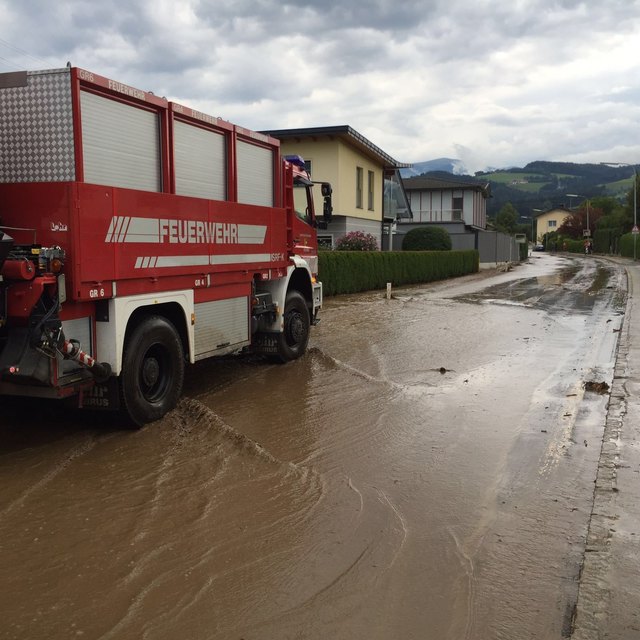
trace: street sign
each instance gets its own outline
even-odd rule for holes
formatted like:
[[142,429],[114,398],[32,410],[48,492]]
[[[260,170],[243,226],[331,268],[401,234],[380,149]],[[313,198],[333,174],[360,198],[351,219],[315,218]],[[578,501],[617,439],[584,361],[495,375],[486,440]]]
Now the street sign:
[[583,232],[583,237],[589,237],[591,236],[591,232],[590,229],[584,229]]
[[640,233],[640,230],[638,226],[636,225],[635,225],[632,230],[632,234],[636,235]]

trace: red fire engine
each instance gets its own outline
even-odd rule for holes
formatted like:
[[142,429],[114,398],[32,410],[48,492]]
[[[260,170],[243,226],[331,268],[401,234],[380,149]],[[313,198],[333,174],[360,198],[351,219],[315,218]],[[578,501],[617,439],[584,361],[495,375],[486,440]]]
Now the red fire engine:
[[317,229],[331,217],[331,188],[326,182],[320,185],[324,202],[323,222],[315,219],[312,181],[300,157],[281,157],[277,140],[78,68],[56,70],[0,74],[0,394],[52,398],[77,398],[77,406],[119,409],[137,426],[160,418],[175,406],[182,391],[185,363],[246,350],[263,353],[284,362],[302,356],[322,302],[322,285],[317,279]]

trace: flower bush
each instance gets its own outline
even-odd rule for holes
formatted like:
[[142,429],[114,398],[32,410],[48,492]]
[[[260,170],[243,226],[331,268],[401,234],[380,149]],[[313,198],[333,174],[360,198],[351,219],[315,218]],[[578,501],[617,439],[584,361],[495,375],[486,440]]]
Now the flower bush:
[[336,243],[335,249],[339,251],[376,251],[379,249],[376,238],[371,234],[360,231],[351,231],[344,236],[338,239]]

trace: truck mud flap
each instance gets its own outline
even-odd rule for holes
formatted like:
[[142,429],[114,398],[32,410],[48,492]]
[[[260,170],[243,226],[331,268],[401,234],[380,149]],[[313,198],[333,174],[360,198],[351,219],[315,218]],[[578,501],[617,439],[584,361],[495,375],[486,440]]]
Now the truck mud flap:
[[13,384],[36,385],[48,386],[52,384],[51,359],[35,349],[30,344],[30,331],[27,327],[12,329],[0,355],[0,379]]
[[256,333],[253,339],[251,351],[257,354],[278,354],[278,333]]
[[81,408],[85,409],[107,411],[116,411],[120,409],[120,394],[118,380],[116,376],[112,376],[104,383],[96,384],[82,392],[80,402]]

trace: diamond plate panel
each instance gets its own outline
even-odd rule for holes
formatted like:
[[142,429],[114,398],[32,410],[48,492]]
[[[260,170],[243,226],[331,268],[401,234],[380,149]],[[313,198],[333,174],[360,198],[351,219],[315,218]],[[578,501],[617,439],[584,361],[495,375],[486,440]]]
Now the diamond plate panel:
[[[27,182],[51,182],[75,180],[75,165],[70,73],[69,69],[28,72],[26,86],[3,86],[12,84],[10,78],[4,83],[0,80],[0,183]],[[8,77],[12,74],[1,74]]]

